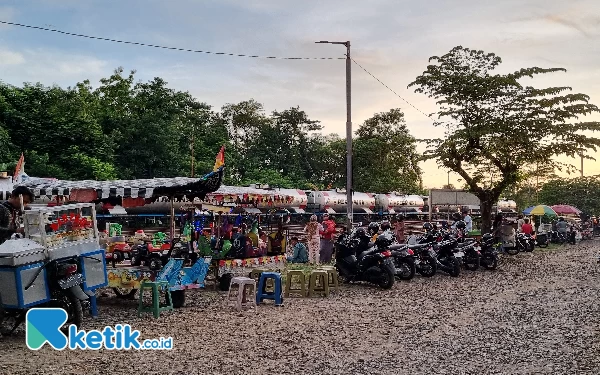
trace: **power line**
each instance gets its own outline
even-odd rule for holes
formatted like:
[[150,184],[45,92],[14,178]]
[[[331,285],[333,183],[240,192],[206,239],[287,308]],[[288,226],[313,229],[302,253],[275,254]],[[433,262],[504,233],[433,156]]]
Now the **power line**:
[[430,119],[432,119],[430,115],[428,115],[412,104],[405,99],[378,78],[366,69],[352,58],[350,59],[368,74],[386,88],[402,100],[422,114]]
[[346,57],[288,57],[266,56],[251,55],[219,52],[215,52],[175,47],[164,46],[138,42],[127,41],[81,34],[73,33],[60,30],[11,22],[0,20],[0,24],[3,24],[57,33],[65,35],[98,40],[118,43],[135,45],[169,50],[173,50],[185,52],[199,53],[217,55],[265,59],[292,60],[342,60]]

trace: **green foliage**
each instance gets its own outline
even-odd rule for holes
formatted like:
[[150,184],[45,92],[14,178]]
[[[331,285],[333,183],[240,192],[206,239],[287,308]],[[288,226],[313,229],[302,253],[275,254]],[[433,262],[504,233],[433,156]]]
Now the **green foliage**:
[[584,212],[590,215],[600,215],[600,176],[594,176],[592,177],[581,177],[570,179],[559,178],[553,179],[544,184],[539,193],[539,197],[540,201],[547,205],[564,204],[575,206]]
[[[208,104],[200,102],[188,93],[169,88],[167,82],[157,77],[147,82],[136,81],[135,70],[127,73],[119,67],[95,88],[87,80],[66,88],[27,83],[20,87],[0,83],[0,163],[12,163],[13,167],[21,152],[25,153],[26,170],[29,175],[65,179],[125,179],[201,175],[212,169],[216,153],[223,144],[226,148],[225,184],[242,185],[261,183],[286,188],[319,189],[346,187],[346,141],[336,135],[323,135],[321,123],[310,118],[306,112],[297,107],[266,114],[262,104],[253,99],[224,105],[218,113]],[[415,140],[408,134],[402,112],[397,109],[375,115],[361,125],[354,140],[355,166],[354,182],[357,190],[388,192],[394,190],[418,192],[421,172],[418,167]]]
[[[481,201],[484,231],[489,230],[491,225],[491,207],[506,189],[519,183],[524,177],[522,173],[523,168],[538,163],[545,163],[553,168],[573,168],[557,162],[551,158],[558,155],[575,156],[587,149],[595,150],[600,144],[600,139],[583,135],[583,131],[600,131],[600,122],[577,122],[578,117],[598,112],[598,107],[589,103],[588,95],[565,93],[570,87],[555,87],[540,89],[523,85],[521,80],[542,74],[565,71],[559,68],[546,69],[533,67],[506,74],[494,74],[494,70],[501,64],[501,58],[493,54],[460,47],[453,48],[446,56],[432,57],[426,71],[408,86],[437,100],[439,106],[437,126],[446,126],[446,136],[442,139],[430,139],[425,157],[437,159],[440,165],[459,174],[469,188]],[[490,180],[490,174],[496,177]]]
[[363,123],[357,131],[357,138],[354,142],[354,182],[356,191],[364,191],[376,193],[384,193],[394,191],[413,193],[418,191],[421,172],[418,163],[420,156],[416,150],[416,140],[409,133],[405,123],[403,112],[399,109],[393,109],[384,113],[378,113]]

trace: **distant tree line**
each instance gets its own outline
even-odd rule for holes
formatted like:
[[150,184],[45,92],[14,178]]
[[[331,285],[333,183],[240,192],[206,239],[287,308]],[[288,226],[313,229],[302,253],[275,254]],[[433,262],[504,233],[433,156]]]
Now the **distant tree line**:
[[[252,99],[234,104],[226,104],[219,111],[193,97],[190,93],[169,88],[166,81],[158,77],[146,82],[135,81],[135,70],[128,74],[120,67],[109,77],[102,79],[96,88],[87,80],[67,88],[26,83],[19,87],[0,82],[0,163],[11,170],[21,153],[25,153],[26,169],[28,175],[64,179],[94,179],[98,180],[190,176],[193,168],[196,177],[212,170],[214,156],[222,144],[226,146],[226,184],[245,185],[252,183],[263,183],[290,188],[326,188],[345,187],[346,161],[345,140],[334,134],[324,135],[320,122],[309,118],[306,112],[296,107],[266,114],[262,104]],[[415,193],[421,191],[421,173],[415,138],[409,134],[401,109],[393,109],[384,113],[377,113],[357,128],[354,141],[354,185],[356,191],[381,192],[399,191]]]

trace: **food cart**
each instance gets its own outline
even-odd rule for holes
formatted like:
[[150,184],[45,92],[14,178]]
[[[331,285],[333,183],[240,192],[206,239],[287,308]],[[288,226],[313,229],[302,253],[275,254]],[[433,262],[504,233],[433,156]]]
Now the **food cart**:
[[90,298],[92,315],[96,316],[95,299],[95,290],[108,284],[104,251],[99,244],[96,223],[95,205],[82,203],[52,207],[37,208],[25,211],[23,216],[24,238],[9,239],[0,245],[0,306],[7,311],[22,312],[31,307],[42,306],[56,298],[52,289],[53,283],[49,278],[49,273],[46,266],[52,262],[68,259],[76,260],[77,270],[71,278],[80,273],[83,279],[81,287]]

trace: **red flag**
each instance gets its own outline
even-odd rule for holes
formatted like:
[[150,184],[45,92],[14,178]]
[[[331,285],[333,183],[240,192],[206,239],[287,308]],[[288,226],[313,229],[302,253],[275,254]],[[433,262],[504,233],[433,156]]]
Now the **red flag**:
[[15,171],[13,175],[13,182],[18,182],[19,177],[21,174],[23,169],[24,159],[24,154],[22,153],[16,166]]

